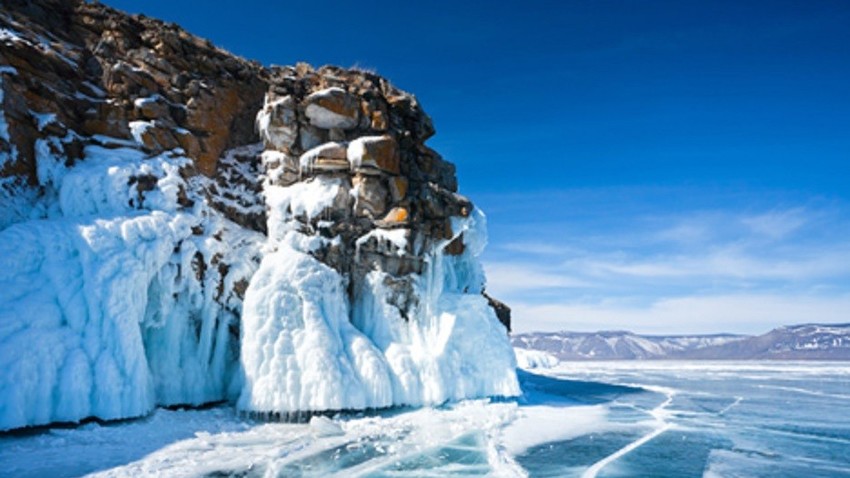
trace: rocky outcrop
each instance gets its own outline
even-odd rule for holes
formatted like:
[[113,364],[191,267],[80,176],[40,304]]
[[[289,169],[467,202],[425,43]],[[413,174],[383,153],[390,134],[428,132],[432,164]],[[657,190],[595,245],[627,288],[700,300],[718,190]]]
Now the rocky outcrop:
[[[194,162],[183,174],[211,177],[207,190],[211,205],[237,224],[266,233],[265,212],[261,195],[261,177],[273,184],[286,186],[318,176],[339,177],[347,190],[337,203],[354,206],[336,208],[333,226],[318,228],[316,224],[305,224],[326,237],[342,235],[340,246],[319,253],[322,259],[344,273],[358,267],[369,269],[377,257],[387,257],[394,272],[421,272],[420,252],[435,242],[454,238],[449,218],[468,215],[474,206],[458,193],[454,166],[424,144],[435,129],[413,95],[403,92],[375,73],[328,66],[316,69],[306,65],[267,68],[235,56],[171,24],[141,16],[130,16],[96,3],[6,0],[0,26],[5,32],[0,40],[3,104],[8,134],[0,139],[0,175],[4,201],[14,202],[28,197],[31,208],[51,185],[38,148],[63,156],[69,164],[81,159],[84,146],[95,144],[111,147],[130,144],[151,156],[178,149]],[[406,228],[411,239],[405,251],[390,251],[377,240],[355,242],[371,230]],[[455,240],[448,248],[449,253],[462,253],[462,240]],[[251,146],[262,139],[266,154]],[[357,249],[362,253],[361,265],[353,264]],[[18,213],[18,220],[29,215],[29,210]],[[7,216],[4,226],[17,220]]]
[[502,302],[492,297],[486,293],[483,293],[484,297],[487,299],[488,303],[495,311],[498,319],[506,328],[510,333],[511,329],[511,310],[509,306]]
[[[143,215],[162,230],[163,212],[167,213],[169,240],[155,246],[162,253],[145,263],[162,270],[147,273],[138,293],[148,302],[138,305],[144,337],[139,340],[181,340],[181,347],[198,347],[197,364],[189,367],[182,358],[153,356],[146,348],[158,403],[198,403],[218,398],[234,398],[233,386],[214,374],[236,376],[231,364],[246,333],[240,321],[243,301],[250,299],[254,315],[266,313],[258,291],[275,289],[251,281],[259,266],[265,279],[311,285],[306,279],[277,271],[263,259],[290,247],[303,267],[321,265],[322,288],[339,279],[344,295],[338,305],[356,329],[373,340],[385,374],[400,373],[421,357],[395,363],[381,356],[394,340],[408,340],[412,332],[375,323],[380,319],[429,323],[466,305],[485,323],[496,316],[509,329],[510,309],[483,294],[483,273],[475,258],[484,244],[483,217],[458,190],[454,166],[425,144],[435,129],[415,98],[372,72],[328,66],[266,67],[230,54],[172,24],[140,16],[130,16],[100,4],[74,0],[3,0],[0,26],[0,231],[36,219],[74,218],[79,224],[69,237],[89,226],[89,216],[128,223]],[[411,398],[422,385],[399,384],[376,404],[416,403],[455,397],[445,390],[427,399]],[[178,385],[158,382],[157,373],[195,367],[207,378],[183,377]],[[121,231],[121,240],[143,252],[147,232],[128,232],[127,226],[108,226]],[[183,310],[190,323],[165,334],[172,320],[157,310]],[[435,334],[427,346],[446,347],[446,335],[463,328],[451,322],[449,330]],[[87,412],[109,418],[132,415],[135,411],[114,412],[114,407],[107,413]],[[90,301],[104,301],[107,316],[114,301],[94,293]],[[201,395],[185,392],[199,380],[205,381]],[[515,386],[515,379],[501,382],[505,391]],[[145,383],[145,370],[139,369],[138,383]],[[441,292],[454,298],[438,304]],[[492,390],[476,382],[472,390]],[[14,422],[0,415],[0,424]],[[185,304],[180,294],[193,295]]]

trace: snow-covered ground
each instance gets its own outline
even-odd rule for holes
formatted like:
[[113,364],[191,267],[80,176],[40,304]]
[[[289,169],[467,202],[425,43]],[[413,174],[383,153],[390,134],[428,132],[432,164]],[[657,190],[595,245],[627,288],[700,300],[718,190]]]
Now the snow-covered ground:
[[34,476],[327,476],[352,477],[419,476],[707,476],[850,476],[850,365],[833,363],[677,362],[636,363],[632,362],[579,363],[567,362],[548,369],[518,372],[525,394],[515,401],[474,400],[417,409],[396,409],[379,413],[314,417],[307,423],[264,423],[239,416],[231,407],[178,411],[159,409],[149,418],[112,424],[88,424],[73,428],[57,428],[0,436],[0,474],[19,477]]

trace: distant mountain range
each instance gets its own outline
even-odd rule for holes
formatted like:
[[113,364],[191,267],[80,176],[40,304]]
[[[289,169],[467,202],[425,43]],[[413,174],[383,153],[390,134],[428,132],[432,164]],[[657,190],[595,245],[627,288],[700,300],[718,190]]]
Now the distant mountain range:
[[513,347],[543,351],[563,360],[641,360],[664,359],[729,360],[850,360],[850,324],[804,324],[780,327],[758,336],[725,334],[674,336],[639,335],[626,331],[605,331],[590,333],[566,332],[544,333],[540,332],[516,334],[512,337]]

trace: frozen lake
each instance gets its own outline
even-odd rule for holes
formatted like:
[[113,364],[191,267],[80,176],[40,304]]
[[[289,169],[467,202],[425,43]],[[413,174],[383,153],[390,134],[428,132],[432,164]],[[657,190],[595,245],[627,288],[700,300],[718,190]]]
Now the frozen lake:
[[850,477],[850,364],[793,362],[584,362],[560,364],[554,368],[519,372],[525,395],[517,401],[472,400],[442,407],[312,419],[308,424],[263,423],[238,417],[230,407],[185,411],[160,410],[144,419],[105,425],[91,423],[73,428],[55,428],[0,436],[0,475],[11,476],[258,476],[357,476],[380,477],[494,476],[605,477],[630,476]]

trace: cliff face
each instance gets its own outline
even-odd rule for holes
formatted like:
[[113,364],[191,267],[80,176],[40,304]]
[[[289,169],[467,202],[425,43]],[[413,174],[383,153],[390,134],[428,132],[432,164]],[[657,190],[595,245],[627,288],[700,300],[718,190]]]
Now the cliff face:
[[509,308],[484,296],[484,275],[476,258],[485,244],[483,216],[458,190],[453,166],[424,144],[435,131],[416,99],[373,73],[332,67],[265,67],[234,56],[170,24],[82,2],[6,0],[0,17],[0,346],[0,429],[96,416],[109,419],[142,415],[157,404],[200,403],[231,398],[244,410],[279,413],[424,404],[475,396],[517,394],[514,360],[503,325],[509,327]]

